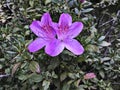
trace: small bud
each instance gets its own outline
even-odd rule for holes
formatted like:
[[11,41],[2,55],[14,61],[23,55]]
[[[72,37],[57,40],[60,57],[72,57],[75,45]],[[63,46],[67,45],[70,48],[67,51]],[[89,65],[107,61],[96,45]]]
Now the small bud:
[[93,73],[88,73],[84,75],[84,79],[91,79],[96,77],[97,76]]

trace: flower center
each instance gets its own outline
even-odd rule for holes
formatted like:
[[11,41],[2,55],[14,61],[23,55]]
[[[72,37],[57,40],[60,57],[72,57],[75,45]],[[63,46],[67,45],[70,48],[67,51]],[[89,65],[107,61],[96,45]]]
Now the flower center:
[[59,38],[62,42],[67,36],[67,33],[69,29],[69,27],[67,26],[62,26],[62,25],[58,27],[58,40]]
[[55,32],[53,28],[49,25],[45,25],[41,27],[43,28],[43,30],[47,36],[47,37],[51,38],[51,39],[55,37]]
[[43,26],[43,28],[44,32],[49,33],[51,33],[51,27],[48,25],[47,25]]

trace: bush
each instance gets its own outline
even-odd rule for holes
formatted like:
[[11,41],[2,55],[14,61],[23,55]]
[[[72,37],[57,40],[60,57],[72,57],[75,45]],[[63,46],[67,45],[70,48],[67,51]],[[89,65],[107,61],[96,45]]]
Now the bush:
[[[120,9],[119,11],[120,5],[118,0],[98,0],[98,2],[91,0],[87,0],[82,3],[80,0],[23,0],[25,1],[19,0],[2,0],[0,6],[0,90],[119,90],[120,88],[119,84],[120,84],[120,53],[120,29],[119,31],[120,25]],[[29,26],[33,20],[40,20],[41,16],[46,12],[49,12],[54,22],[58,22],[61,13],[69,13],[72,17],[73,21],[80,21],[84,23],[84,28],[80,35],[76,38],[83,46],[86,51],[82,54],[77,56],[72,53],[66,49],[59,55],[55,57],[52,57],[46,54],[43,49],[38,51],[34,53],[30,53],[27,48],[30,42],[34,40],[36,37],[30,30]],[[96,76],[95,78],[85,79],[85,74],[93,72]]]

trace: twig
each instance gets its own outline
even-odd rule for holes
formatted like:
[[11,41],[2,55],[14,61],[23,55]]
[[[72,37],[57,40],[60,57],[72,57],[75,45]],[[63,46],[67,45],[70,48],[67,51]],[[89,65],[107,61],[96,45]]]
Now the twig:
[[120,85],[120,83],[111,83],[115,85]]
[[97,28],[99,28],[115,20],[113,19],[110,20],[104,23]]
[[0,78],[7,77],[11,76],[8,74],[6,75],[0,75]]

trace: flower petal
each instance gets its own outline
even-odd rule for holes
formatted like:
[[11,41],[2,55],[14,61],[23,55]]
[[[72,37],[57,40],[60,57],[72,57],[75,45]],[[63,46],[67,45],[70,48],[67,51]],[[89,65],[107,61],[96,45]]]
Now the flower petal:
[[76,55],[80,55],[84,52],[84,48],[83,47],[77,40],[73,39],[66,39],[65,41],[64,39],[64,44],[66,48]]
[[44,39],[40,38],[35,39],[34,41],[29,44],[28,48],[29,52],[35,52],[44,47],[47,43]]
[[61,14],[61,15],[59,19],[59,23],[58,23],[61,28],[69,27],[72,23],[72,17],[68,14],[65,13]]
[[41,19],[41,26],[52,25],[52,21],[51,17],[49,13],[44,13]]
[[73,23],[69,29],[69,32],[66,34],[70,37],[68,38],[74,38],[79,35],[79,34],[82,30],[83,29],[83,25],[82,22],[77,22]]
[[41,22],[39,21],[33,21],[31,25],[30,24],[30,29],[31,29],[33,33],[39,37],[41,37],[45,36],[45,32],[44,31],[40,25]]
[[52,22],[52,27],[57,33],[58,29],[58,23]]
[[64,49],[64,47],[63,43],[59,40],[53,40],[52,42],[46,45],[45,50],[46,53],[51,56],[56,56],[60,54]]

